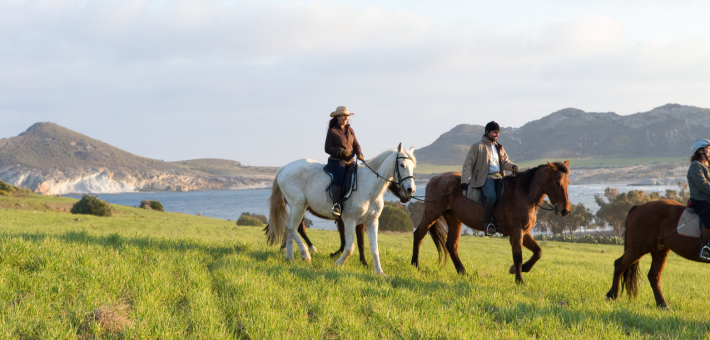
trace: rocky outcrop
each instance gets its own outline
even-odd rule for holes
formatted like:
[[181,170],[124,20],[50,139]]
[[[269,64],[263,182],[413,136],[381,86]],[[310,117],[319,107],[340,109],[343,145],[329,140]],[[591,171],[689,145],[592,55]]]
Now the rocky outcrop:
[[94,168],[64,171],[55,170],[45,171],[19,166],[0,169],[0,180],[16,186],[28,188],[37,193],[53,195],[76,193],[118,193],[140,191],[178,191],[246,189],[267,188],[271,186],[274,179],[274,176],[234,176],[227,178],[216,176],[200,176],[154,171],[143,173],[130,173],[119,171],[112,171],[108,169]]

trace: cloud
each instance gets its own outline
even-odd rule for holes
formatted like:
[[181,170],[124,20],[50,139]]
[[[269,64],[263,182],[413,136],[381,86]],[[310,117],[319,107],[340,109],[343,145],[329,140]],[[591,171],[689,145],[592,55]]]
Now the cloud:
[[432,142],[440,134],[461,123],[484,123],[494,118],[505,126],[518,126],[562,108],[631,113],[672,102],[710,107],[705,91],[710,84],[710,43],[697,37],[633,40],[626,32],[624,22],[608,16],[566,17],[524,31],[503,22],[496,24],[464,19],[444,23],[424,12],[372,6],[363,7],[328,1],[263,3],[196,1],[0,1],[0,113],[13,119],[0,129],[0,136],[15,135],[36,121],[51,120],[144,156],[165,159],[216,157],[236,159],[251,164],[282,165],[288,160],[306,157],[323,159],[322,141],[327,114],[338,105],[347,105],[358,114],[352,122],[369,155],[402,142],[421,147]]

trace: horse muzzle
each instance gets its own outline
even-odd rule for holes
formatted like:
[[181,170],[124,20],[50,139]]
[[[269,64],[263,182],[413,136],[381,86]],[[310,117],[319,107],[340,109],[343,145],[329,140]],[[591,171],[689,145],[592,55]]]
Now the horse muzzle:
[[570,212],[568,211],[570,210],[564,209],[559,213],[558,214],[556,210],[556,214],[560,215],[564,217],[564,216],[568,216]]

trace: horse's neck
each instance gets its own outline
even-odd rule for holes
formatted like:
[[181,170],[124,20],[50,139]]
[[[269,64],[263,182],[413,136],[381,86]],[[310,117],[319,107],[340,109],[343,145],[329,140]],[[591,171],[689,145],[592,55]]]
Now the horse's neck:
[[380,176],[385,178],[386,180],[379,178],[376,174],[369,170],[366,170],[367,182],[367,187],[363,189],[368,193],[368,197],[375,198],[383,196],[391,180],[393,180],[393,167],[395,163],[392,158],[397,156],[394,154],[387,157],[378,169],[374,169]]
[[521,188],[515,188],[514,193],[511,197],[514,201],[510,203],[519,202],[524,202],[525,206],[529,209],[534,209],[540,206],[543,202],[545,196],[544,189],[543,191],[546,178],[539,172],[532,181],[528,187],[528,190],[524,190]]

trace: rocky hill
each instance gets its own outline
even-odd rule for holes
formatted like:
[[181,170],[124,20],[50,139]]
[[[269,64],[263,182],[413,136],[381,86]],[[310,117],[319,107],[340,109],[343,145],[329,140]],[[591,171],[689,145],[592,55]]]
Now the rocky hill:
[[260,168],[244,167],[238,162],[226,160],[195,160],[170,163],[138,156],[52,123],[37,123],[18,136],[0,139],[0,179],[11,184],[28,188],[38,193],[51,194],[80,193],[106,193],[140,191],[182,191],[220,189],[258,188],[270,186],[275,172],[275,168]]
[[[630,158],[653,157],[678,157],[689,156],[690,145],[699,138],[710,138],[710,109],[674,104],[668,104],[646,112],[622,116],[612,112],[603,113],[587,112],[571,108],[560,110],[538,120],[529,122],[519,128],[501,128],[501,136],[498,141],[504,145],[510,157],[517,161],[547,158]],[[430,164],[456,165],[462,163],[471,145],[480,139],[483,134],[483,126],[462,124],[443,134],[432,144],[415,151],[419,162]]]

